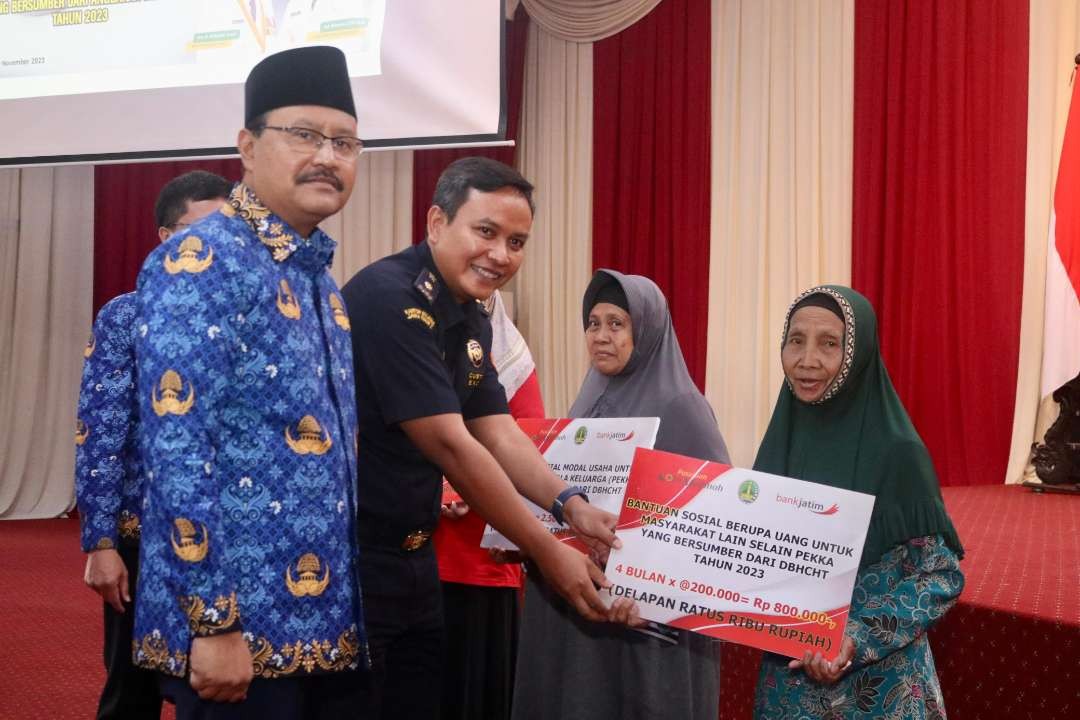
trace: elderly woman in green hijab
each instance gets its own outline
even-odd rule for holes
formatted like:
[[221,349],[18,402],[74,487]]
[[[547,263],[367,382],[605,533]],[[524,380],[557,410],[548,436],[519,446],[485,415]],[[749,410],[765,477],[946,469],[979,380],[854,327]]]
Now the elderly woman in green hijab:
[[891,383],[879,351],[875,313],[866,298],[847,287],[819,286],[802,293],[789,308],[784,328],[781,358],[786,379],[753,469],[875,495],[876,499],[855,585],[841,656],[832,662],[808,653],[796,661],[767,653],[763,660],[755,698],[755,717],[776,720],[810,718],[945,718],[944,702],[926,632],[956,602],[964,583],[958,562],[964,551],[945,509],[932,462]]

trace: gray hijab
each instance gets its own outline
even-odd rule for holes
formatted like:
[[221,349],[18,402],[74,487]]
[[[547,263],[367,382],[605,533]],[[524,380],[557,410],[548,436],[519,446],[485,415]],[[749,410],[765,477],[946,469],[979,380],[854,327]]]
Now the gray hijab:
[[587,327],[589,314],[601,289],[612,282],[618,283],[626,295],[631,322],[634,347],[627,365],[618,376],[606,376],[591,367],[568,414],[572,418],[595,417],[659,417],[661,421],[655,448],[708,460],[729,463],[729,457],[712,409],[690,377],[676,337],[664,295],[654,282],[644,276],[626,275],[607,269],[599,269],[585,291],[583,302],[583,325]]

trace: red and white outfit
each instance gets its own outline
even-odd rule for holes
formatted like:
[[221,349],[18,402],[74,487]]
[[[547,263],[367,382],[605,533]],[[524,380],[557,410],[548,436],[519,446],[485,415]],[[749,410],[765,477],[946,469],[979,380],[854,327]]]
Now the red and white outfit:
[[[522,579],[520,564],[499,564],[492,561],[486,550],[480,547],[480,541],[486,521],[475,512],[470,512],[460,519],[440,522],[434,535],[441,581],[490,587],[520,587]],[[488,302],[493,332],[492,358],[500,382],[505,389],[512,417],[516,419],[529,417],[544,418],[545,414],[534,361],[525,340],[507,314],[500,294],[496,291]]]
[[[509,717],[517,630],[517,593],[522,583],[521,565],[494,563],[480,543],[486,522],[477,512],[471,511],[459,519],[441,519],[433,536],[443,588],[447,651],[443,682],[443,720],[481,717],[493,720]],[[545,413],[534,361],[524,339],[507,314],[501,297],[497,291],[487,303],[493,331],[492,361],[506,393],[511,415],[516,419],[526,417],[544,418]]]

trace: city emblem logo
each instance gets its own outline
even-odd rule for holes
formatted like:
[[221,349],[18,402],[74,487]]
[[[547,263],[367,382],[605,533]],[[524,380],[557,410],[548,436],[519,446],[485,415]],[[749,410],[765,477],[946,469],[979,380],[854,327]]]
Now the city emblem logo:
[[341,300],[334,292],[329,295],[329,303],[331,307],[334,321],[342,330],[351,331],[351,325],[345,309]]
[[[174,520],[175,530],[172,531],[170,539],[175,554],[182,560],[188,562],[199,562],[206,557],[209,547],[209,535],[205,524],[200,522],[202,541],[196,542],[197,531],[194,525],[188,518],[179,517]],[[180,537],[178,542],[176,535],[177,531]]]
[[749,504],[754,502],[758,499],[759,493],[759,487],[756,481],[748,479],[740,483],[737,495],[740,501]]
[[301,308],[286,279],[280,279],[279,288],[277,292],[276,307],[283,316],[289,319],[299,319],[301,316]]
[[579,445],[584,443],[587,437],[588,433],[587,428],[584,426],[579,427],[574,436],[574,442]]
[[175,370],[169,369],[163,373],[158,386],[161,392],[160,397],[152,387],[152,407],[157,416],[161,417],[168,414],[183,416],[190,410],[194,403],[195,393],[191,382],[187,382],[187,398],[180,400],[183,393],[183,382],[181,377]]
[[203,251],[204,247],[201,239],[193,235],[189,235],[180,243],[178,256],[174,259],[166,252],[164,260],[164,268],[168,274],[173,275],[183,272],[193,274],[201,273],[213,263],[213,248],[208,248],[206,256],[202,258],[198,257]]
[[325,568],[325,572],[322,578],[318,578],[321,565],[319,558],[313,553],[306,553],[299,560],[296,567],[298,574],[298,579],[293,579],[291,572],[291,565],[286,567],[285,579],[287,588],[294,597],[302,597],[306,596],[317,597],[323,593],[330,581],[330,569],[328,564]]
[[286,427],[284,433],[287,445],[296,453],[302,455],[310,454],[317,455],[324,455],[332,445],[332,440],[328,432],[325,432],[316,419],[310,415],[305,415],[297,424],[298,438],[293,438],[290,432],[290,427]]

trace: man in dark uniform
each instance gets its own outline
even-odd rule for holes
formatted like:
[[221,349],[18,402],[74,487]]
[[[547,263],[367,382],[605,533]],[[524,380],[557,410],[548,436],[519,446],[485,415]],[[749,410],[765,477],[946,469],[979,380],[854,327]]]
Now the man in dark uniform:
[[526,508],[517,491],[551,512],[601,553],[614,544],[614,516],[590,507],[581,489],[569,488],[553,474],[535,447],[509,416],[505,393],[490,360],[492,329],[480,301],[512,278],[522,262],[533,216],[532,186],[512,168],[487,158],[466,158],[453,163],[440,177],[427,218],[427,241],[371,265],[357,273],[342,290],[352,325],[358,406],[358,525],[366,617],[372,658],[372,709],[382,718],[436,718],[439,712],[443,632],[437,560],[428,539],[440,515],[441,477],[445,475],[470,505],[537,562],[547,579],[586,619],[603,620],[609,615],[594,586],[608,584],[601,571],[585,556],[555,540]]

